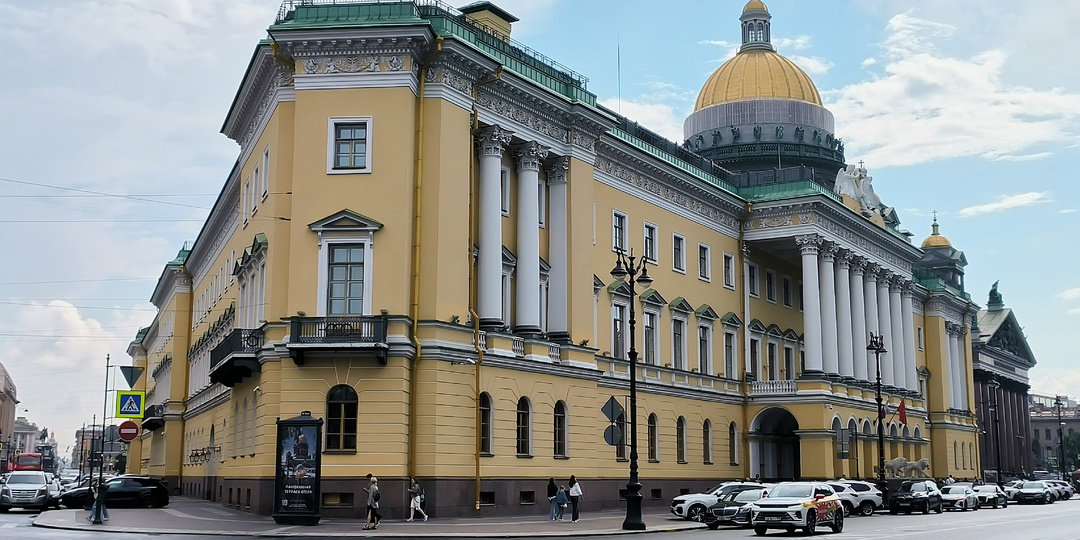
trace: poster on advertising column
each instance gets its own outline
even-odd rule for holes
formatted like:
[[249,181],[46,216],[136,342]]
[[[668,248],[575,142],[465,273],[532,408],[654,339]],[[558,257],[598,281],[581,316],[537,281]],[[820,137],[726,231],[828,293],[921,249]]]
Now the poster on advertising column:
[[303,411],[300,416],[285,420],[277,419],[277,439],[274,519],[278,524],[301,525],[317,525],[321,517],[321,492],[320,488],[322,419],[313,418],[309,411]]

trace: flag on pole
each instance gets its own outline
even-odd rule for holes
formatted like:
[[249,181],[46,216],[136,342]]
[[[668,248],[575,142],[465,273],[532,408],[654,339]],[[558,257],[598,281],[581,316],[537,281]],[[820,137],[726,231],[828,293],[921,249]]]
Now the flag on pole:
[[898,406],[897,412],[899,416],[899,420],[902,424],[907,425],[907,420],[905,402],[903,398]]

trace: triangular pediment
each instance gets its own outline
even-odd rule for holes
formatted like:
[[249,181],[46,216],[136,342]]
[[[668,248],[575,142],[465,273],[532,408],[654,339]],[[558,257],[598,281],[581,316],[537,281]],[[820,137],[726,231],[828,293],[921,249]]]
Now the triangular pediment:
[[766,333],[770,336],[779,337],[783,337],[784,333],[777,324],[772,324],[767,328]]
[[707,304],[704,304],[695,310],[695,314],[700,318],[712,320],[716,320],[718,317],[717,313]]
[[343,209],[331,215],[310,224],[309,227],[312,231],[319,232],[371,232],[376,231],[382,228],[383,224],[373,219],[347,209]]
[[751,332],[763,333],[767,330],[765,326],[759,319],[752,319],[748,325],[748,327]]
[[658,307],[661,307],[667,303],[666,299],[655,289],[649,289],[639,295],[642,303]]
[[617,280],[608,286],[608,290],[610,294],[629,298],[631,295],[630,285],[625,281],[621,280]]
[[741,319],[733,312],[728,312],[720,319],[723,324],[731,326],[741,327],[742,323]]
[[784,331],[783,335],[786,340],[793,341],[798,341],[801,339],[798,333],[792,329],[788,329]]
[[605,284],[599,277],[594,274],[594,294],[598,293],[602,289],[604,288]]
[[693,307],[687,302],[685,298],[681,297],[677,297],[670,302],[669,307],[671,310],[684,313],[689,313],[693,311]]
[[996,328],[989,329],[992,333],[985,340],[987,347],[1008,353],[1024,360],[1034,367],[1036,361],[1034,355],[1029,346],[1022,330],[1011,310],[1007,310],[1004,319]]

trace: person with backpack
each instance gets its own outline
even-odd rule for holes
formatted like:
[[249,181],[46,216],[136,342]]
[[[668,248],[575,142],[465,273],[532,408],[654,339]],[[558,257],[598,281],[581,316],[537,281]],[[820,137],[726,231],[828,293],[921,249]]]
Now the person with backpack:
[[422,507],[425,501],[425,493],[423,489],[418,483],[414,477],[410,477],[410,485],[409,489],[410,501],[410,513],[409,518],[405,521],[409,522],[413,521],[415,513],[418,511],[423,518],[423,521],[427,521],[428,517]]
[[556,505],[556,517],[557,521],[562,521],[565,509],[569,500],[565,486],[561,486],[555,497],[554,501]]
[[549,518],[551,521],[555,521],[557,517],[557,506],[555,502],[555,498],[558,492],[558,486],[555,482],[553,477],[551,477],[547,486],[547,498],[548,498],[550,507],[549,512]]
[[381,497],[377,478],[369,474],[369,487],[363,488],[367,493],[367,503],[368,515],[367,524],[361,529],[368,530],[377,528],[382,516],[378,511],[379,507],[379,501]]

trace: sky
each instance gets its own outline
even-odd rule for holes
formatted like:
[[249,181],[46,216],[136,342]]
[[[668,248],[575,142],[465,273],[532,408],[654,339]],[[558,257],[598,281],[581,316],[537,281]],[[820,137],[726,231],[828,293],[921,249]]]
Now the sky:
[[[279,0],[52,0],[44,1],[0,0],[0,255],[0,359],[19,389],[19,414],[57,434],[61,452],[69,452],[77,428],[102,412],[107,356],[112,365],[131,363],[125,351],[139,327],[150,324],[156,309],[148,302],[163,265],[196,235],[238,155],[239,147],[219,132],[250,56],[280,7]],[[1080,228],[1080,187],[1073,164],[1080,160],[1080,60],[1072,31],[1080,25],[1080,3],[1061,0],[1033,3],[999,0],[891,0],[827,1],[770,0],[774,45],[810,75],[835,118],[850,163],[863,160],[884,203],[894,208],[917,244],[930,233],[931,215],[936,210],[942,231],[967,257],[966,289],[982,307],[994,281],[1023,328],[1039,364],[1030,372],[1033,393],[1080,395],[1080,371],[1074,367],[1075,347],[1065,338],[1080,321],[1080,253],[1074,248]],[[591,79],[588,86],[603,104],[672,139],[682,141],[682,124],[707,77],[736,52],[742,1],[504,0],[495,3],[518,17],[513,37]]]

